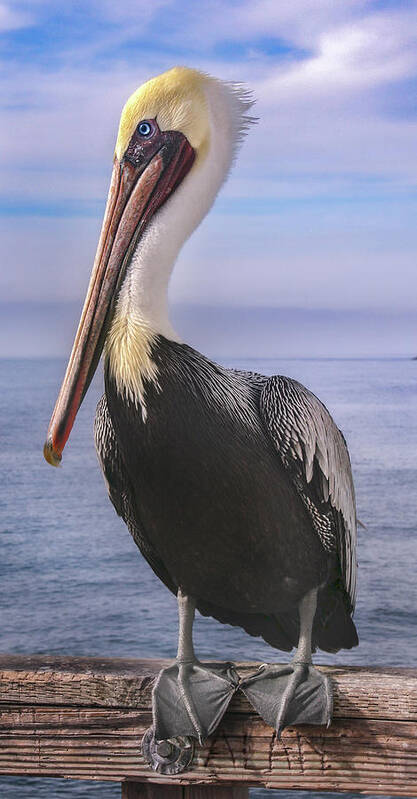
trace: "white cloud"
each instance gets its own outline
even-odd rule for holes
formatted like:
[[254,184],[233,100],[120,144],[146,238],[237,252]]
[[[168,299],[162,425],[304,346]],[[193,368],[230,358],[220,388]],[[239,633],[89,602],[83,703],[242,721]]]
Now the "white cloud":
[[392,202],[379,204],[369,210],[361,203],[345,203],[342,209],[306,203],[294,208],[285,204],[266,215],[212,215],[186,246],[175,271],[171,289],[172,299],[183,302],[203,301],[209,304],[275,306],[323,308],[372,308],[415,309],[415,253],[417,249],[417,232],[413,223],[416,207],[406,211],[402,205]]
[[271,92],[275,94],[290,94],[293,100],[297,99],[300,93],[308,94],[310,101],[315,99],[310,93],[318,94],[322,98],[335,91],[343,93],[342,100],[346,102],[345,92],[357,92],[403,79],[415,74],[417,67],[417,11],[412,14],[393,15],[387,14],[366,18],[322,32],[318,38],[314,54],[287,68],[283,66],[264,82],[264,92]]
[[[236,168],[223,193],[223,203],[246,200],[265,214],[214,216],[196,235],[181,258],[173,286],[174,298],[192,300],[204,294],[211,301],[268,303],[270,299],[291,304],[301,300],[315,304],[383,305],[391,302],[400,307],[411,302],[414,277],[415,223],[406,197],[417,185],[417,117],[383,112],[381,98],[389,112],[389,93],[403,81],[417,78],[417,5],[382,11],[373,2],[336,3],[332,0],[262,0],[233,4],[221,2],[183,3],[185,11],[168,34],[171,49],[163,54],[157,45],[143,57],[131,47],[125,56],[112,57],[111,43],[130,39],[142,24],[152,41],[152,20],[176,8],[171,0],[151,5],[129,1],[117,5],[88,3],[114,24],[114,30],[71,52],[63,50],[56,66],[20,65],[0,83],[6,108],[2,117],[3,196],[29,203],[105,201],[119,112],[127,96],[145,79],[182,60],[184,42],[202,46],[187,62],[224,78],[246,82],[259,98],[256,110],[261,122],[250,133]],[[43,220],[41,224],[22,218],[5,233],[5,261],[10,264],[3,286],[3,297],[77,297],[83,290],[93,254],[98,219]],[[279,37],[305,50],[292,57],[264,54],[254,40],[264,37]],[[227,58],[227,46],[219,57],[211,53],[208,45],[233,40],[255,42],[252,58]],[[392,217],[395,201],[402,221],[394,231],[385,215]],[[338,200],[349,197],[358,214],[354,215]],[[97,67],[90,53],[108,53]],[[304,200],[320,201],[319,210],[302,205]],[[285,200],[289,206],[272,204],[274,218],[267,203]],[[381,200],[396,199],[382,207]]]
[[11,8],[7,3],[0,3],[0,32],[5,32],[26,27],[32,24],[33,19],[31,14]]
[[277,38],[299,48],[311,48],[323,30],[351,19],[364,12],[369,4],[366,0],[352,0],[348,3],[341,3],[330,0],[244,0],[234,3],[212,0],[203,0],[197,4],[192,1],[187,3],[187,23],[176,35],[188,40],[200,41],[202,49],[219,39],[239,42],[256,40],[262,38]]
[[90,4],[92,8],[95,8],[99,16],[115,23],[122,24],[146,24],[162,9],[172,5],[173,0],[152,0],[152,3],[147,0],[127,0],[117,3],[112,0],[93,0]]

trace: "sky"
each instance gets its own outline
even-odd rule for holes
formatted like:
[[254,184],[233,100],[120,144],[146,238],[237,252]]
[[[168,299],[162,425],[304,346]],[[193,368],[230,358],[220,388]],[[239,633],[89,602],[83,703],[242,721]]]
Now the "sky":
[[[250,129],[235,166],[212,211],[181,252],[172,281],[171,298],[180,327],[204,345],[195,308],[204,307],[208,344],[210,325],[216,326],[216,308],[228,340],[210,345],[227,354],[244,354],[256,339],[259,354],[415,354],[417,347],[416,325],[417,175],[417,3],[394,0],[178,0],[84,0],[0,2],[0,148],[1,170],[0,203],[0,300],[2,311],[0,355],[67,353],[90,273],[105,203],[120,110],[128,96],[145,80],[178,63],[196,67],[224,79],[245,83],[254,93],[258,123]],[[284,327],[287,332],[283,352],[273,326]],[[257,325],[258,337],[249,335],[247,324]],[[340,347],[342,326],[349,342]]]

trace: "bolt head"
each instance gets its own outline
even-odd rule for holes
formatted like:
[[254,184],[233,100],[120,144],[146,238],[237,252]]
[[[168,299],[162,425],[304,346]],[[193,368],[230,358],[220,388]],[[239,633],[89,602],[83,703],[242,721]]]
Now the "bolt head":
[[160,757],[167,758],[172,754],[173,748],[171,744],[168,740],[164,740],[156,743],[156,749],[157,753]]

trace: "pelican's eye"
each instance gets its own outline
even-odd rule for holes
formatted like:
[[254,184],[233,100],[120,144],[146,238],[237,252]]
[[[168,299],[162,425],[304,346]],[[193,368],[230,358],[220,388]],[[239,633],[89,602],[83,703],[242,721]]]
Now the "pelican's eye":
[[137,128],[139,135],[145,138],[149,138],[155,131],[155,126],[149,121],[145,120],[140,122]]

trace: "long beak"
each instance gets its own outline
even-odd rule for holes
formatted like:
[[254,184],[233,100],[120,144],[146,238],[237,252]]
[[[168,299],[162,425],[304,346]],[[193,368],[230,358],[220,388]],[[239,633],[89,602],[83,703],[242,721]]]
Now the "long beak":
[[194,151],[183,134],[176,131],[160,133],[160,147],[152,155],[139,158],[134,162],[125,158],[120,162],[115,158],[111,182],[102,229],[84,306],[65,375],[51,419],[44,449],[44,457],[50,465],[58,466],[61,460],[62,452],[70,434],[76,415],[97,367],[118,294],[128,263],[146,225],[155,212],[179,184],[191,167],[194,160]]

